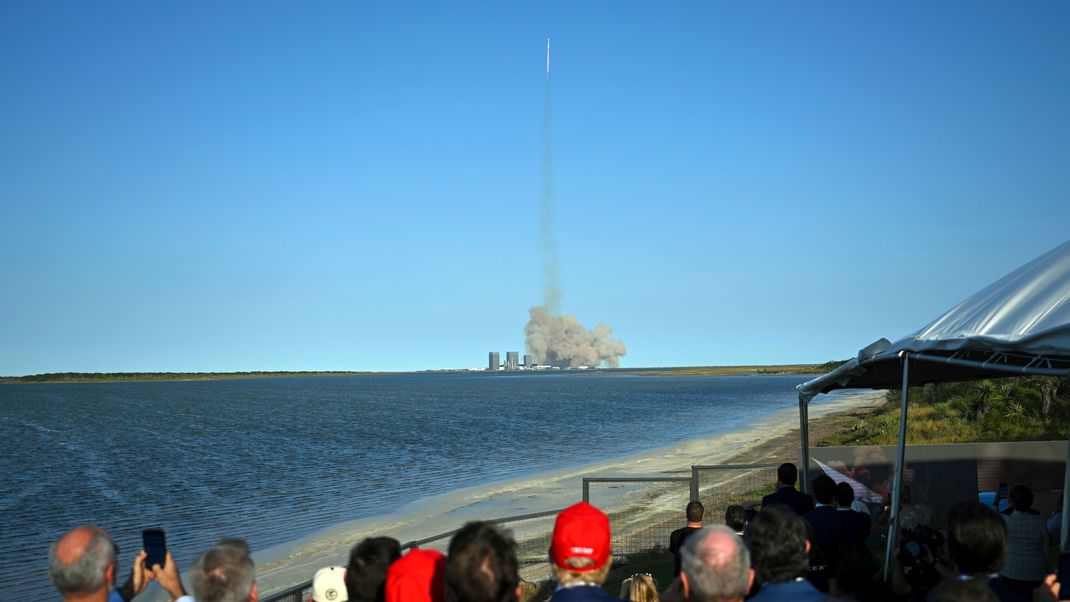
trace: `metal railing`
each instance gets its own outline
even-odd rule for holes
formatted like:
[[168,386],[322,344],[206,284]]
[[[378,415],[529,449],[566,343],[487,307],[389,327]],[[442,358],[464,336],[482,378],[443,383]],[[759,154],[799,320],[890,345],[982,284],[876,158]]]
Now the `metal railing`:
[[[691,476],[667,477],[586,477],[582,479],[581,500],[590,502],[592,484],[612,483],[645,486],[645,494],[651,502],[630,504],[626,510],[608,512],[613,536],[612,547],[615,561],[625,560],[632,554],[667,548],[670,532],[687,524],[682,510],[688,501],[701,498],[706,508],[707,525],[722,523],[727,506],[764,489],[772,490],[769,468],[775,468],[779,464],[727,464],[723,465],[696,465],[691,467]],[[550,545],[553,519],[562,509],[491,519],[487,521],[499,525],[510,525],[517,544],[522,577],[531,582],[549,577],[550,572],[547,551]],[[311,580],[261,598],[263,602],[308,602],[311,592]],[[450,538],[458,532],[460,528],[404,543],[401,549],[428,548],[446,552]],[[671,484],[686,484],[686,489],[673,490]],[[661,503],[652,503],[661,495]]]

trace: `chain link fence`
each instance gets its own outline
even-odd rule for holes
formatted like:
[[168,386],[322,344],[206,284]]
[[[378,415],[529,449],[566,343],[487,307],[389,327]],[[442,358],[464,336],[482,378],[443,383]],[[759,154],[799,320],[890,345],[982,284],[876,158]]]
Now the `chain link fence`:
[[777,463],[753,464],[699,465],[692,466],[692,497],[702,502],[706,512],[706,524],[723,524],[727,508],[732,505],[739,505],[749,508],[759,504],[763,496],[773,492],[775,488]]

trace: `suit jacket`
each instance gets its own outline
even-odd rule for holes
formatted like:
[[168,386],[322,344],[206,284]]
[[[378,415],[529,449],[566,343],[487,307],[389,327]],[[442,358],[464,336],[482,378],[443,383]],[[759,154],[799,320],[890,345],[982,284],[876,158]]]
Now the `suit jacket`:
[[846,517],[832,506],[820,506],[807,513],[804,517],[814,529],[814,543],[828,564],[830,577],[834,577],[838,566],[840,557],[851,545]]
[[685,527],[675,530],[670,534],[669,550],[674,558],[674,577],[679,575],[681,566],[681,550],[687,539],[692,534],[701,528],[686,526]]
[[813,497],[808,494],[802,493],[797,490],[793,487],[781,487],[774,493],[764,496],[762,502],[763,507],[776,503],[784,504],[792,508],[798,515],[803,516],[808,512],[814,509],[815,503]]
[[837,509],[847,526],[849,541],[851,550],[855,552],[863,552],[867,551],[866,543],[870,534],[872,520],[870,515],[852,510],[843,510]]

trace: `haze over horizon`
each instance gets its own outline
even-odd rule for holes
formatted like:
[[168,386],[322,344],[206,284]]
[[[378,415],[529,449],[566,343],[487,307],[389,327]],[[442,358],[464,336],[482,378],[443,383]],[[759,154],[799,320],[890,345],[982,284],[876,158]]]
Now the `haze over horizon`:
[[906,336],[965,297],[1068,238],[1070,188],[1070,4],[1049,0],[1022,6],[989,1],[822,4],[687,2],[655,7],[639,2],[412,5],[233,3],[146,4],[14,3],[0,4],[0,64],[6,80],[0,99],[0,376],[61,372],[402,371],[483,366],[489,351],[523,351],[528,310],[544,298],[541,213],[546,37],[553,38],[553,132],[554,242],[561,312],[587,325],[608,324],[628,348],[621,367],[799,364],[844,359],[875,339]]

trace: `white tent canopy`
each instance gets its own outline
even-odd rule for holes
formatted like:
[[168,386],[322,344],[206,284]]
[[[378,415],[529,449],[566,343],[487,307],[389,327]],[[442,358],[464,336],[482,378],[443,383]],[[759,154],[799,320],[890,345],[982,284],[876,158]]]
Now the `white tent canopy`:
[[1070,375],[1070,240],[1012,272],[954,307],[916,332],[892,344],[883,338],[859,351],[858,356],[836,370],[799,386],[799,393],[808,400],[817,394],[840,388],[892,388],[901,386],[901,354],[909,352],[918,360],[930,358],[937,366],[921,366],[911,374],[910,384],[1026,374]]
[[[893,549],[898,522],[898,510],[905,442],[906,413],[909,387],[927,383],[1033,374],[1070,377],[1070,240],[1017,269],[957,305],[913,334],[893,343],[882,339],[860,350],[855,358],[833,371],[799,386],[804,483],[808,483],[809,464],[807,404],[815,395],[843,388],[903,388],[898,454],[892,501],[893,513],[888,540],[889,558]],[[1070,496],[1064,496],[1062,541],[1066,550]],[[1066,483],[1070,485],[1069,469]]]

